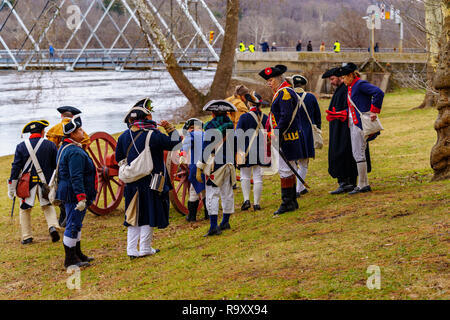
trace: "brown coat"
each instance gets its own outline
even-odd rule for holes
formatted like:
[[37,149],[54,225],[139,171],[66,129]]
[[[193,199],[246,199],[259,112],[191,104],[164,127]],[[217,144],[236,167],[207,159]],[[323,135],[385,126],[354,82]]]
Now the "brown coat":
[[237,112],[230,112],[228,115],[233,123],[235,128],[241,115],[248,112],[249,111],[247,107],[243,101],[239,98],[239,96],[234,95],[232,96],[225,99],[225,100],[231,103],[237,108]]

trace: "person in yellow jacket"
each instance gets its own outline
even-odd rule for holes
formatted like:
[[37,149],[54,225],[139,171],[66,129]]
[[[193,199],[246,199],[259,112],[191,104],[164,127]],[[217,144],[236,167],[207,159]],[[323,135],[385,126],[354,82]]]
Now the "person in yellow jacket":
[[235,91],[234,95],[225,99],[226,101],[231,103],[237,108],[237,112],[229,112],[228,115],[229,117],[232,121],[234,125],[235,128],[241,115],[248,112],[248,108],[246,104],[246,100],[245,95],[249,94],[249,90],[246,86],[242,85],[238,85],[235,90]]
[[[57,108],[57,109],[60,114],[62,119],[61,122],[52,127],[47,133],[46,136],[47,139],[55,144],[58,149],[61,145],[64,139],[63,126],[71,121],[74,116],[80,114],[81,112],[80,110],[74,107],[70,106],[65,106]],[[65,227],[66,223],[66,216],[64,204],[60,204],[60,215],[58,220],[61,227]],[[84,137],[81,143],[85,151],[90,142],[90,138],[88,134],[84,131]]]
[[[57,109],[60,114],[62,119],[61,122],[51,128],[47,133],[46,138],[54,143],[59,148],[62,143],[64,135],[63,130],[63,125],[68,123],[74,116],[81,113],[79,109],[69,106],[64,106]],[[81,143],[82,143],[84,150],[90,143],[90,138],[88,134],[84,131],[84,137]]]
[[243,41],[241,41],[239,45],[239,50],[240,52],[244,52],[246,51],[246,47]]
[[249,52],[253,53],[254,51],[255,53],[255,47],[252,42],[248,47]]
[[338,40],[336,40],[336,42],[334,44],[334,52],[336,53],[340,53],[340,46],[341,46]]

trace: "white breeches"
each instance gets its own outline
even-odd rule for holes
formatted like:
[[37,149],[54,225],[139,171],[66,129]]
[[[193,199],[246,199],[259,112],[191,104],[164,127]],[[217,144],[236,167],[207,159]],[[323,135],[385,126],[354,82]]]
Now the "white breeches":
[[[305,180],[307,173],[309,162],[309,158],[305,158],[307,159],[300,159],[298,162],[298,167],[297,171],[300,176],[303,180]],[[300,192],[306,189],[304,185],[302,184],[298,178],[297,179],[297,183],[296,192]]]
[[204,200],[205,196],[205,190],[204,190],[198,194],[193,186],[194,185],[190,185],[189,192],[189,200],[190,202],[194,202],[198,200],[200,200],[200,194]]
[[[157,251],[151,247],[153,236],[153,228],[148,225],[142,226],[128,226],[127,243],[127,255],[132,256],[141,256],[153,254]],[[138,248],[138,242],[139,244],[139,251]]]
[[[287,178],[293,175],[294,174],[290,168],[288,166],[284,160],[280,157],[279,158],[279,171],[280,178]],[[288,162],[292,165],[293,169],[297,167],[296,160],[292,160]]]
[[209,215],[218,215],[219,209],[219,199],[221,199],[223,213],[230,214],[234,213],[234,196],[232,187],[231,182],[229,177],[226,177],[223,184],[219,187],[215,187],[206,185],[206,204]]
[[263,185],[262,176],[262,168],[259,166],[253,166],[251,167],[244,167],[240,168],[240,172],[241,176],[240,178],[242,191],[244,197],[244,201],[250,200],[251,179],[253,174],[253,178],[254,204],[258,206],[260,201],[262,190],[262,183]]

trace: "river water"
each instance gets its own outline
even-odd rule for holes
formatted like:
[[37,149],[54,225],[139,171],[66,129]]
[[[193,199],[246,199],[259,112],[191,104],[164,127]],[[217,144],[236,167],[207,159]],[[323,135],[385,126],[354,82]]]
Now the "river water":
[[[10,72],[0,71],[0,156],[14,153],[16,145],[22,140],[21,135],[22,128],[30,121],[38,119],[48,120],[52,126],[60,121],[60,116],[55,108],[66,105],[75,106],[82,111],[83,128],[89,133],[97,131],[103,131],[113,134],[127,129],[123,119],[126,113],[132,105],[142,98],[147,97],[151,98],[155,107],[154,120],[174,120],[175,114],[180,114],[180,109],[186,104],[187,100],[177,87],[169,74],[165,71],[126,71],[122,72],[106,71],[68,72],[61,71],[47,72]],[[209,86],[212,82],[214,75],[214,71],[203,70],[201,71],[189,71],[185,73],[195,87],[202,89]]]

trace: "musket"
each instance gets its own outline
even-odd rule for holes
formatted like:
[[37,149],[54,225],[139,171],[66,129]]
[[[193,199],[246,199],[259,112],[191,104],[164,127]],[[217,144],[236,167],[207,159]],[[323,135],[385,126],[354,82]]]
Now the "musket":
[[15,204],[16,197],[14,195],[13,201],[11,213],[11,218],[13,218],[13,216]]
[[285,155],[280,146],[278,151],[280,156],[290,169],[294,174],[306,188],[310,188],[310,187],[302,178],[298,173],[293,167],[287,159]]

